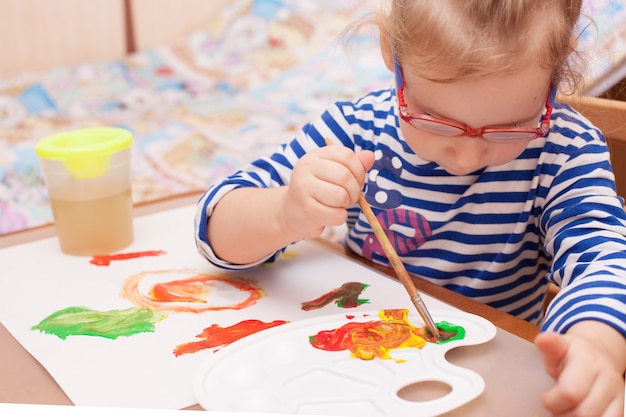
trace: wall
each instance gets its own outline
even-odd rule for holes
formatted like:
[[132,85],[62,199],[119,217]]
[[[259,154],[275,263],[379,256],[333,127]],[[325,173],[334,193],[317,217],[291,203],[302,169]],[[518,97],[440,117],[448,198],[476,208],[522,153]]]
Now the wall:
[[[10,77],[25,71],[38,71],[56,66],[117,59],[123,57],[128,49],[128,39],[132,40],[137,50],[177,41],[204,24],[228,1],[225,0],[0,0],[0,77]],[[127,37],[125,22],[126,9],[133,18],[131,36]]]
[[221,10],[221,6],[230,2],[226,0],[131,0],[135,42],[137,49],[144,49],[174,42],[186,36],[195,28],[201,27]]
[[0,0],[0,77],[8,77],[24,71],[35,71],[61,65],[110,59],[116,57],[122,56],[125,50],[125,37],[123,16],[123,0]]

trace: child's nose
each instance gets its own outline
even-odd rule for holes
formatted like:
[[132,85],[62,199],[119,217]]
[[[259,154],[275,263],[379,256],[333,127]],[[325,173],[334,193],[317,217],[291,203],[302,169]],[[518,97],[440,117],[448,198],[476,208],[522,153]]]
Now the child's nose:
[[476,138],[460,137],[456,144],[451,149],[450,158],[454,165],[460,170],[468,173],[480,168],[483,166],[484,159],[486,152],[486,141]]

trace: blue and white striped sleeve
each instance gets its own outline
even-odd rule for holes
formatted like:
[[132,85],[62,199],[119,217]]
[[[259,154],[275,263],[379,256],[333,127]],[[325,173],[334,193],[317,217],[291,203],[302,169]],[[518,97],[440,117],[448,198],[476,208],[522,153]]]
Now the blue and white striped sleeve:
[[244,167],[237,172],[209,188],[201,198],[197,205],[195,219],[195,239],[198,252],[214,265],[227,269],[244,269],[251,268],[265,262],[272,262],[283,252],[284,248],[255,263],[241,265],[228,263],[220,259],[213,251],[207,237],[207,224],[214,208],[223,196],[234,189],[245,187],[267,188],[278,187],[289,184],[292,171],[296,163],[308,150],[326,145],[324,137],[321,133],[328,129],[328,124],[338,116],[338,108],[334,106],[328,109],[314,124],[307,124],[290,143],[281,145],[271,156],[260,158]]
[[[577,152],[569,153],[569,159],[564,161],[547,194],[541,224],[545,234],[544,249],[552,255],[552,265],[548,272],[548,278],[562,288],[549,307],[542,328],[563,333],[579,321],[594,320],[608,324],[626,336],[626,217],[622,199],[615,194],[614,176],[609,163],[608,150],[603,137],[597,130],[590,129],[576,134],[582,140],[587,137],[586,142]],[[571,129],[585,129],[584,125],[569,124]]]

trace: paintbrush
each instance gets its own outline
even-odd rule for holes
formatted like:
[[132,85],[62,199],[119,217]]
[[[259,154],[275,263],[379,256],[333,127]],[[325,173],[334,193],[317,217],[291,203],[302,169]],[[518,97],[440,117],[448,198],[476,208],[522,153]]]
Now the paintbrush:
[[[359,193],[358,203],[373,231],[398,278],[405,288],[408,293],[413,304],[419,313],[427,328],[432,334],[436,341],[440,341],[445,339],[439,331],[418,291],[394,248],[367,201],[362,193]],[[333,145],[333,143],[326,137],[326,145]]]

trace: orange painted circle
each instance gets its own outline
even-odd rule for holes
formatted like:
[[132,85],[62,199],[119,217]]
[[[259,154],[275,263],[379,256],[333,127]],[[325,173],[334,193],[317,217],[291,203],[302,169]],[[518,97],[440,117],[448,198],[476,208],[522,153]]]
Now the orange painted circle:
[[233,309],[237,310],[252,306],[267,294],[254,280],[231,276],[221,276],[202,273],[192,270],[180,269],[182,270],[169,270],[147,271],[132,275],[123,282],[121,296],[139,307],[145,307],[157,311],[184,312],[201,312]]

